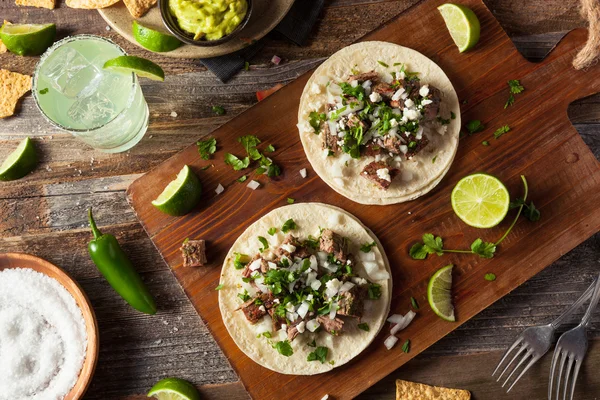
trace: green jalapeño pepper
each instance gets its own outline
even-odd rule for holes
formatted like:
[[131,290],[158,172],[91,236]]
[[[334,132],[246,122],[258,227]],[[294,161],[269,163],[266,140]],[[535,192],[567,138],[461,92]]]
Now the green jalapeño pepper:
[[94,237],[88,244],[88,250],[92,260],[99,270],[115,291],[135,309],[148,314],[156,314],[156,305],[154,299],[131,262],[121,248],[115,236],[108,234],[102,234],[97,227],[92,214],[91,207],[88,211],[89,221]]

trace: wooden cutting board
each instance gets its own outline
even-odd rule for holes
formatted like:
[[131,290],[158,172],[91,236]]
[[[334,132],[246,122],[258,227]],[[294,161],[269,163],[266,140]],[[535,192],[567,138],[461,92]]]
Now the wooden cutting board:
[[[443,0],[431,0],[412,8],[364,39],[389,41],[416,49],[437,62],[451,79],[462,102],[462,121],[479,119],[486,125],[485,131],[462,138],[453,166],[437,188],[419,200],[391,206],[364,206],[345,199],[332,190],[312,171],[303,151],[296,127],[299,98],[309,72],[212,133],[218,139],[218,151],[210,162],[201,160],[194,144],[133,183],[128,190],[128,198],[144,227],[228,358],[251,396],[256,399],[318,399],[327,394],[337,399],[350,399],[399,367],[560,257],[600,229],[600,165],[568,120],[566,107],[573,101],[600,91],[600,65],[585,71],[574,71],[570,61],[586,40],[586,30],[570,32],[542,63],[530,63],[521,56],[489,10],[478,0],[464,1],[480,18],[482,35],[476,49],[459,55],[436,8]],[[215,288],[218,284],[221,265],[228,249],[245,228],[270,210],[286,204],[288,196],[299,202],[319,201],[341,207],[354,214],[380,238],[390,260],[393,273],[394,291],[391,308],[393,313],[407,313],[412,295],[421,306],[416,319],[400,336],[399,345],[388,351],[383,344],[390,328],[384,328],[372,345],[353,361],[329,373],[311,377],[280,375],[255,364],[237,348],[222,323]],[[467,248],[476,237],[493,242],[500,237],[514,216],[514,210],[498,228],[487,230],[470,229],[456,217],[450,205],[450,191],[461,177],[481,170],[496,175],[506,183],[513,197],[522,195],[521,174],[526,175],[530,185],[530,197],[541,210],[542,219],[535,224],[522,218],[499,248],[494,259],[482,259],[474,255],[430,256],[426,261],[414,261],[408,255],[408,249],[427,231],[443,236],[447,248]],[[277,150],[272,157],[282,168],[282,177],[271,181],[260,176],[261,187],[254,192],[235,179],[252,170],[235,172],[222,161],[224,153],[244,154],[236,139],[243,134],[256,134],[264,143],[273,143]],[[190,165],[204,182],[204,203],[186,217],[176,218],[159,213],[150,203],[185,164]],[[455,264],[453,293],[458,323],[448,323],[436,317],[427,305],[426,288],[428,280],[435,270],[450,263]],[[186,237],[207,239],[209,268],[184,269],[178,248]],[[526,89],[507,110],[503,109],[508,96],[507,82],[518,78]],[[499,139],[493,139],[493,132],[507,123],[512,129]],[[402,353],[401,344],[407,339],[412,340],[409,354]],[[483,278],[487,272],[496,273],[497,281],[489,282]],[[218,197],[214,191],[219,183],[226,188]],[[308,168],[308,177],[304,180],[297,171]],[[211,163],[215,166],[204,171],[200,168]],[[491,146],[482,146],[483,140],[488,140]]]

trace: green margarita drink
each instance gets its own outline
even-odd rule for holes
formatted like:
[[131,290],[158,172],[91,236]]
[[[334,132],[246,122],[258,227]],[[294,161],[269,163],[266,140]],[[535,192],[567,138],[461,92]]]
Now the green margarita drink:
[[128,150],[140,141],[147,129],[149,112],[135,73],[123,73],[103,69],[104,62],[126,54],[121,48],[109,39],[90,35],[80,35],[59,40],[43,54],[36,68],[33,81],[33,93],[38,107],[51,123],[81,139],[89,145],[104,152],[115,153]]

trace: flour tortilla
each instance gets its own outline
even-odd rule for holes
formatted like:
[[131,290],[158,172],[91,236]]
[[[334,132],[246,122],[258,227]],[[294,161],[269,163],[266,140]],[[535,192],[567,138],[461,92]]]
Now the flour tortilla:
[[[339,208],[319,203],[299,203],[278,208],[267,214],[247,228],[232,246],[224,262],[220,283],[224,286],[219,292],[219,305],[225,326],[236,344],[245,354],[257,363],[278,373],[298,375],[312,375],[329,371],[346,363],[363,351],[374,339],[385,323],[390,308],[392,284],[390,266],[382,246],[377,237],[354,216]],[[371,331],[366,332],[357,328],[357,321],[344,317],[346,322],[341,336],[333,336],[325,332],[311,333],[306,331],[290,342],[295,354],[289,357],[279,354],[264,337],[257,338],[256,328],[247,321],[242,311],[234,311],[242,304],[237,294],[242,291],[238,286],[241,282],[241,270],[236,270],[233,264],[235,251],[252,256],[256,254],[260,245],[257,239],[258,235],[266,237],[272,249],[283,241],[285,235],[279,231],[274,237],[267,234],[267,230],[272,227],[280,228],[286,220],[292,218],[299,228],[291,233],[303,240],[310,235],[319,236],[319,226],[328,228],[341,235],[349,238],[352,243],[351,253],[358,255],[360,244],[376,242],[377,246],[373,248],[380,270],[385,269],[390,275],[390,279],[383,281],[372,281],[381,285],[381,297],[377,300],[365,300],[365,312],[361,322],[367,322]],[[306,345],[314,339],[318,346],[329,347],[328,361],[334,361],[333,366],[329,362],[322,364],[318,361],[307,362],[307,355],[315,349]],[[354,271],[358,276],[368,278],[359,261],[354,267]],[[273,334],[273,342],[286,339],[283,330]]]
[[[301,97],[298,115],[298,127],[302,143],[307,156],[314,170],[330,187],[347,198],[362,204],[392,204],[413,200],[427,193],[438,184],[449,169],[457,151],[460,128],[460,109],[457,94],[450,81],[441,68],[431,60],[415,50],[391,43],[373,41],[358,43],[344,48],[333,55],[316,70],[307,83]],[[346,154],[339,154],[335,157],[327,157],[322,145],[323,139],[322,135],[316,135],[308,120],[311,111],[326,112],[327,98],[326,86],[329,81],[338,82],[345,81],[356,70],[363,72],[374,70],[391,78],[390,72],[399,72],[400,66],[393,67],[395,63],[404,63],[409,71],[418,73],[422,83],[434,86],[442,92],[440,115],[448,119],[452,111],[455,117],[448,126],[445,134],[441,135],[433,130],[428,136],[430,142],[427,147],[410,160],[403,159],[400,166],[401,173],[393,180],[389,189],[383,191],[374,183],[359,175],[365,165],[373,161],[374,157],[362,157],[356,161]],[[334,177],[331,171],[341,171],[344,176]],[[381,65],[378,61],[388,64],[388,68]]]

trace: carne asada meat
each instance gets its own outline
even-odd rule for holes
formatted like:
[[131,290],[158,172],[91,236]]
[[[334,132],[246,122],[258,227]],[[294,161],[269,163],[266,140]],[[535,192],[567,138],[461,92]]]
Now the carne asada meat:
[[260,259],[260,268],[261,272],[265,273],[269,270],[268,263],[265,259],[263,259],[259,253],[252,258],[248,264],[246,264],[242,272],[242,276],[245,278],[249,278],[252,274],[254,271],[250,269],[254,262],[255,261]]
[[337,152],[339,150],[338,141],[338,137],[332,134],[329,128],[329,126],[327,122],[326,122],[321,125],[321,133],[325,136],[323,136],[325,139],[323,144],[324,148],[325,149],[329,149],[333,151],[333,152]]
[[385,99],[389,99],[393,96],[396,91],[392,86],[384,82],[380,82],[375,85],[372,90],[373,92],[378,93]]
[[361,126],[362,128],[365,133],[368,129],[367,121],[362,121],[359,117],[355,115],[351,115],[346,123],[347,126],[352,128],[357,126]]
[[281,316],[278,316],[275,312],[275,308],[269,308],[271,309],[267,309],[267,311],[270,316],[272,320],[273,326],[273,332],[275,332],[281,329],[282,324],[286,324],[286,318]]
[[366,294],[366,290],[362,286],[356,285],[348,291],[341,293],[338,302],[338,307],[337,314],[345,316],[360,318],[362,317],[364,308],[364,299]]
[[334,255],[335,259],[345,263],[348,259],[348,250],[346,240],[341,236],[329,229],[322,230],[320,241],[320,250],[326,253]]
[[383,148],[379,145],[371,143],[369,144],[361,147],[361,155],[374,157],[378,155],[380,155],[384,153],[384,148]]
[[298,318],[288,326],[287,331],[287,337],[290,342],[294,340],[299,333],[297,326],[298,325],[304,321],[300,318]]
[[385,162],[379,161],[380,162],[374,161],[365,166],[360,175],[374,182],[379,185],[381,189],[385,190],[389,188],[393,179],[398,173],[398,169],[389,167]]
[[419,91],[421,86],[420,81],[417,77],[407,77],[399,83],[405,90],[405,92],[410,99],[414,100],[419,97]]
[[244,303],[239,307],[243,312],[248,321],[252,324],[256,324],[263,316],[267,314],[266,307],[262,304],[256,304],[256,300],[260,299],[261,295],[257,297],[249,300]]
[[403,154],[400,147],[401,146],[406,144],[398,137],[396,136],[387,136],[383,141],[382,147],[388,152],[397,155]]
[[409,159],[418,153],[428,145],[429,141],[425,135],[423,135],[421,139],[416,139],[412,137],[409,139],[408,150],[405,156]]
[[205,240],[188,240],[183,243],[180,249],[182,253],[184,267],[198,267],[203,266],[207,264],[207,260],[205,252]]
[[429,92],[425,97],[424,100],[428,100],[432,102],[429,104],[423,105],[422,113],[426,121],[434,121],[439,113],[441,98],[441,94],[440,90],[430,85],[428,86]]
[[295,257],[302,258],[306,258],[310,257],[311,253],[300,243],[298,239],[291,234],[288,234],[282,243],[282,245],[289,245],[295,247],[294,251],[291,252],[284,248],[280,247],[274,252],[279,259],[283,256],[292,259]]
[[369,80],[374,84],[379,81],[379,75],[376,71],[371,71],[369,72],[351,75],[348,79],[348,82],[357,81],[362,82],[369,81]]
[[335,336],[339,335],[344,325],[344,321],[338,318],[331,319],[328,315],[321,315],[317,317],[317,320],[321,325],[325,331]]

